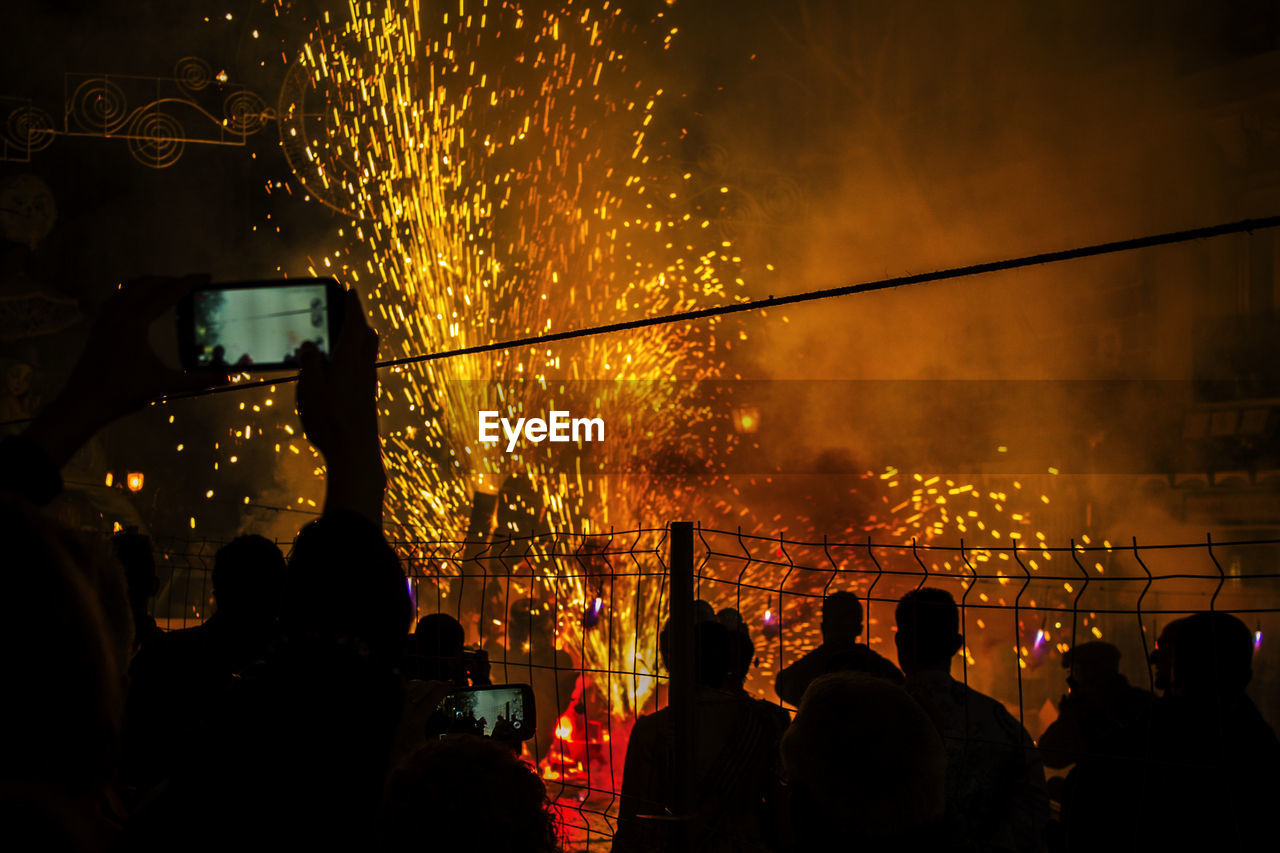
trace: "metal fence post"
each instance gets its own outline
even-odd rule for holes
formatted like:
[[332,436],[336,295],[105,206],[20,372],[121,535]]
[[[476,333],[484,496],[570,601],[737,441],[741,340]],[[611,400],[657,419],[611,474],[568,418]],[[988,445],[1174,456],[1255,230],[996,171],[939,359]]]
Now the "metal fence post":
[[670,681],[668,702],[674,729],[674,735],[671,788],[674,831],[672,837],[674,853],[688,853],[691,843],[689,819],[695,803],[693,754],[694,742],[694,659],[693,524],[689,522],[671,522],[670,527],[670,549],[669,570],[670,576],[669,669]]

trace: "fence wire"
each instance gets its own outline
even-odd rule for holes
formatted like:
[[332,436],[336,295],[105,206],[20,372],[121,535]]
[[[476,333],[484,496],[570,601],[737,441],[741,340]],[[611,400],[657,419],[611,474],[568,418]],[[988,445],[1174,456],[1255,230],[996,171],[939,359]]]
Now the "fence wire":
[[[1062,545],[1013,542],[1001,548],[965,544],[806,541],[697,527],[693,568],[695,595],[716,610],[736,609],[756,648],[745,687],[751,695],[775,703],[778,672],[820,644],[823,597],[838,591],[854,592],[863,606],[863,643],[894,661],[894,606],[906,592],[926,586],[947,589],[959,606],[963,646],[953,672],[958,680],[1000,701],[1036,739],[1057,716],[1057,705],[1067,690],[1064,653],[1082,643],[1101,640],[1119,648],[1122,672],[1134,686],[1156,691],[1149,659],[1160,630],[1174,618],[1205,610],[1236,614],[1254,635],[1254,677],[1250,691],[1270,725],[1280,725],[1280,676],[1266,638],[1280,635],[1280,539],[1155,543],[1074,540]],[[658,635],[669,612],[669,533],[663,526],[595,534],[552,533],[477,541],[397,541],[417,617],[446,612],[462,623],[473,660],[487,654],[490,682],[532,684],[537,706],[537,733],[525,745],[525,757],[539,768],[572,849],[607,850],[616,826],[628,736],[636,718],[666,705],[668,679],[658,655]],[[201,624],[214,610],[210,576],[219,541],[164,539],[155,542],[161,583],[153,614],[162,628],[173,630]],[[411,642],[405,668],[411,670],[415,651]]]

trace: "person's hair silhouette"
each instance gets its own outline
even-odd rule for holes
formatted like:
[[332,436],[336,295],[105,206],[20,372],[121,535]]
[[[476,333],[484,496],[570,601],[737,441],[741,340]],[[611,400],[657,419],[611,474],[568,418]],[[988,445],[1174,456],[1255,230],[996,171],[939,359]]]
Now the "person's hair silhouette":
[[856,594],[846,591],[839,591],[826,596],[823,601],[821,628],[824,643],[852,643],[861,635],[863,628],[863,608]]
[[908,592],[899,602],[896,609],[897,630],[895,637],[900,668],[909,676],[921,670],[934,669],[949,671],[951,659],[963,645],[963,636],[960,631],[958,609],[952,596],[943,589],[925,587]]
[[464,629],[456,619],[445,613],[426,614],[419,620],[411,640],[411,654],[405,668],[412,677],[425,680],[444,681],[466,684],[466,673],[463,665]]
[[286,571],[286,563],[280,548],[270,540],[260,535],[241,535],[216,552],[212,576],[213,592],[220,618],[230,621],[257,624],[269,624],[278,619],[283,600]]
[[429,838],[432,849],[490,851],[494,853],[554,853],[559,850],[555,822],[543,783],[533,768],[516,757],[508,747],[493,739],[467,735],[451,735],[423,746],[392,775],[383,832],[386,849],[415,849]]
[[356,642],[374,656],[395,663],[401,655],[412,614],[408,590],[399,559],[378,528],[368,520],[353,513],[329,512],[300,529],[288,562],[288,589],[282,621],[286,636],[319,638],[328,641]]
[[1182,695],[1227,695],[1243,693],[1252,678],[1253,638],[1246,624],[1232,614],[1220,612],[1200,612],[1180,621],[1172,654],[1171,683],[1173,690]]

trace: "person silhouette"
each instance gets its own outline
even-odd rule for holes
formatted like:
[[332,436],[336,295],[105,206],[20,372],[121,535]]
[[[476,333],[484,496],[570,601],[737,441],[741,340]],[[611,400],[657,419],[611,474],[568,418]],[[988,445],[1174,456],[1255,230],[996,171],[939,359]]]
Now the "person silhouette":
[[[694,810],[689,826],[695,848],[704,851],[763,851],[772,847],[779,742],[783,725],[758,702],[729,686],[733,656],[730,631],[723,625],[696,612],[695,639],[694,752],[690,757],[696,782]],[[627,746],[617,830],[612,844],[615,853],[661,849],[668,841],[669,824],[661,819],[672,807],[670,783],[673,760],[673,720],[669,706],[637,719]],[[660,632],[659,645],[664,664],[669,658],[669,629]]]
[[251,535],[238,537],[215,552],[212,581],[216,612],[200,626],[158,635],[140,649],[130,666],[130,688],[126,704],[125,737],[127,777],[142,788],[159,782],[170,775],[180,762],[201,763],[209,723],[232,679],[245,668],[265,658],[277,637],[286,568],[283,554],[273,542],[261,536]]
[[863,630],[863,608],[856,594],[842,590],[824,597],[821,626],[822,644],[780,671],[775,682],[775,690],[781,700],[798,706],[805,690],[815,678],[830,671],[860,671],[899,684],[903,683],[903,673],[892,663],[874,651],[868,646],[857,641]]
[[1149,658],[1150,665],[1154,668],[1153,679],[1153,687],[1163,695],[1167,694],[1171,686],[1173,654],[1176,644],[1177,633],[1179,629],[1186,620],[1182,618],[1173,620],[1166,624],[1159,635]]
[[731,649],[730,666],[725,688],[744,697],[752,698],[766,715],[773,717],[780,731],[786,729],[791,720],[790,713],[780,706],[761,698],[751,697],[745,687],[745,682],[755,659],[755,646],[752,640],[749,629],[738,611],[732,608],[724,608],[716,613],[716,620],[729,629]]
[[155,620],[149,613],[150,603],[159,588],[155,559],[150,538],[138,532],[135,527],[112,535],[112,544],[116,557],[124,569],[130,607],[133,615],[134,631],[134,651],[138,650],[149,641],[162,634]]
[[1116,742],[1146,720],[1155,697],[1148,691],[1133,687],[1119,671],[1120,650],[1111,643],[1096,641],[1079,645],[1064,653],[1061,666],[1069,672],[1067,680],[1070,692],[1059,701],[1058,718],[1048,726],[1037,743],[1045,765],[1054,768],[1063,768],[1102,753],[1117,753],[1120,745]]
[[406,677],[428,681],[442,681],[461,687],[467,686],[469,682],[463,658],[464,650],[464,632],[460,623],[447,613],[431,613],[423,616],[418,622],[410,641],[402,668]]
[[528,743],[534,761],[541,761],[551,754],[559,718],[570,706],[578,676],[572,656],[564,648],[557,648],[556,619],[551,604],[526,598],[512,602],[506,624],[506,648],[491,639],[486,648],[490,663],[490,678],[497,684],[530,684],[538,711],[534,738]]
[[1253,637],[1247,626],[1232,614],[1202,611],[1179,621],[1168,660],[1169,686],[1165,696],[1154,704],[1149,737],[1150,749],[1145,774],[1146,807],[1142,809],[1134,837],[1168,849],[1256,850],[1268,846],[1273,834],[1271,813],[1280,797],[1280,743],[1246,691],[1252,677]]
[[520,760],[504,742],[459,733],[425,744],[392,774],[377,845],[366,845],[380,850],[409,850],[421,848],[428,838],[432,850],[471,850],[489,853],[560,853],[555,817],[544,784],[532,766]]
[[944,823],[947,756],[942,740],[927,714],[901,687],[865,673],[839,672],[818,677],[808,687],[794,721],[781,740],[782,765],[788,782],[787,819],[790,850],[869,850],[899,853],[948,849]]
[[1068,672],[1069,693],[1060,700],[1058,718],[1045,730],[1038,743],[1045,765],[1055,768],[1071,768],[1066,777],[1050,779],[1050,789],[1062,806],[1057,830],[1060,846],[1067,850],[1092,850],[1115,836],[1117,828],[1126,818],[1128,793],[1135,783],[1131,778],[1155,698],[1150,692],[1130,686],[1126,678],[1119,673],[1120,650],[1112,644],[1098,641],[1081,644],[1064,653],[1062,665]]
[[978,850],[1035,851],[1042,850],[1050,811],[1043,765],[1030,735],[999,702],[951,678],[950,661],[964,645],[956,603],[948,591],[923,586],[906,594],[897,604],[895,641],[900,664],[906,674],[905,689],[930,716],[942,737],[947,757],[947,802],[950,823]]

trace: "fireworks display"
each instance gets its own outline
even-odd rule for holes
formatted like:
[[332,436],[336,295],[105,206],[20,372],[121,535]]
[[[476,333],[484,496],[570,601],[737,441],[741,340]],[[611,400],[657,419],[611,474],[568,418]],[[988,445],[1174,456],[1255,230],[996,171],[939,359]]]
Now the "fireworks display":
[[[610,2],[530,10],[515,2],[355,3],[318,21],[289,74],[280,106],[282,142],[304,190],[347,217],[342,244],[311,262],[311,274],[333,274],[366,293],[373,320],[382,334],[382,357],[409,356],[659,314],[740,297],[744,262],[716,235],[696,198],[692,172],[682,171],[662,142],[647,139],[661,90],[650,91],[628,75],[625,55],[610,40],[627,28]],[[595,532],[669,516],[678,494],[645,486],[645,475],[662,466],[711,473],[735,441],[726,407],[718,407],[698,383],[718,376],[723,366],[715,322],[397,367],[382,373],[381,400],[390,481],[388,512],[393,537],[408,541],[456,538],[464,531],[476,493],[499,494],[497,516],[503,533]],[[556,409],[604,418],[609,433],[603,445],[543,443],[512,451],[476,442],[476,414],[491,409],[513,418]],[[578,581],[558,594],[578,611],[593,594]],[[617,649],[653,660],[652,635],[644,648]]]
[[[279,105],[280,140],[302,194],[335,210],[341,222],[336,243],[309,258],[308,274],[334,276],[360,289],[382,338],[382,358],[419,355],[744,299],[750,267],[712,225],[730,188],[708,184],[654,128],[662,90],[648,88],[628,69],[625,46],[646,39],[610,2],[527,8],[519,3],[460,0],[456,3],[354,3],[309,22],[308,40],[291,54]],[[389,532],[431,576],[443,570],[412,544],[461,538],[478,496],[496,495],[497,535],[587,534],[651,526],[676,517],[715,518],[751,532],[811,538],[816,527],[803,517],[790,527],[765,520],[724,468],[738,441],[756,430],[759,415],[717,398],[727,353],[747,332],[712,320],[698,325],[658,326],[637,332],[407,365],[381,371],[380,405],[387,451]],[[555,580],[513,577],[511,594],[556,602],[558,642],[584,650],[590,668],[635,664],[637,677],[611,682],[610,709],[621,716],[643,707],[655,685],[659,597],[636,594],[634,579],[604,591],[579,567],[522,554],[530,576],[550,568]],[[1037,549],[1046,537],[1034,529],[1019,481],[1000,491],[889,468],[856,486],[873,511],[833,537],[926,543],[949,534]],[[607,442],[525,445],[512,452],[476,441],[476,413],[491,409],[513,418],[554,409],[601,416],[609,427]],[[282,473],[294,488],[325,473],[287,425],[279,425]],[[762,591],[737,589],[733,603],[750,622],[779,604]],[[790,619],[787,642],[817,644],[816,620]],[[664,51],[678,33],[659,14],[645,25]],[[636,633],[589,630],[606,607],[617,624],[641,626]],[[480,620],[478,639],[502,637],[501,620]],[[250,422],[227,436],[239,442],[264,429]],[[980,564],[1009,556],[978,548],[970,558]],[[788,554],[797,563],[821,565],[822,554]],[[446,579],[419,600],[451,594]],[[270,397],[245,413],[269,414]]]

